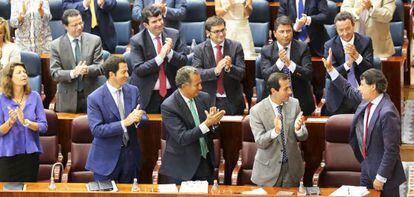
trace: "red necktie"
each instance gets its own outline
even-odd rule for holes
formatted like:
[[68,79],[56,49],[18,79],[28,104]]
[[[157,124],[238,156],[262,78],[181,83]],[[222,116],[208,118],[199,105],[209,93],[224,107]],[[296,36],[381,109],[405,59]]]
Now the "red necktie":
[[363,139],[363,145],[362,150],[363,148],[363,154],[362,152],[364,159],[367,157],[367,146],[368,130],[369,126],[368,123],[370,112],[372,105],[372,103],[370,102],[367,107],[366,114],[367,112],[367,114],[365,122],[365,129]]
[[[166,83],[166,79],[165,68],[164,62],[160,65],[159,74],[159,78],[158,76],[159,82],[159,93],[161,97],[165,97],[167,93]],[[161,50],[162,46],[160,37],[158,36],[156,37],[157,43],[157,53],[159,54]]]
[[[221,72],[217,81],[217,92],[220,94],[224,94],[223,77],[223,72]],[[222,48],[221,45],[216,45],[217,52],[216,53],[216,66],[217,66],[219,61],[222,60],[223,56],[222,52],[221,51]]]

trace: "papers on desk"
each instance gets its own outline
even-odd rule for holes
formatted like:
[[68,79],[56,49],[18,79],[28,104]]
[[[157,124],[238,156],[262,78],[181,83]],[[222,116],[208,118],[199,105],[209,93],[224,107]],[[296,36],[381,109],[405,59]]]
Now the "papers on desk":
[[262,188],[256,188],[258,189],[253,189],[255,190],[241,192],[242,194],[249,195],[267,195],[268,193]]
[[342,186],[332,193],[331,192],[330,196],[363,196],[368,194],[369,192],[366,187],[360,186],[352,186],[344,185]]
[[178,190],[176,185],[174,184],[159,184],[158,187],[158,192],[161,193],[178,193]]
[[184,181],[183,183],[182,181],[179,192],[182,193],[199,193],[208,194],[208,182],[206,181]]

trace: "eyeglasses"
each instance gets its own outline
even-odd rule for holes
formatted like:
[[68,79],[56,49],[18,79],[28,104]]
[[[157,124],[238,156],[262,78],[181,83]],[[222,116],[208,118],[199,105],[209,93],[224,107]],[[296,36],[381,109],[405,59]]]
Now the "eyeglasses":
[[210,31],[210,32],[215,34],[224,33],[226,32],[226,28],[223,29],[214,31]]
[[68,26],[75,28],[73,27],[82,26],[85,24],[82,22],[79,23],[70,25]]

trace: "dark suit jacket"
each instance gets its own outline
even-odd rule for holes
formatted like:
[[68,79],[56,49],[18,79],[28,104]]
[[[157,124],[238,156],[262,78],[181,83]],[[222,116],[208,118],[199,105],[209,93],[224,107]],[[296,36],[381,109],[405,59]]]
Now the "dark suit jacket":
[[[165,18],[164,16],[164,20],[165,26],[179,30],[181,25],[181,21],[185,18],[186,14],[186,10],[187,4],[186,0],[165,0],[167,8],[167,12]],[[151,5],[156,1],[152,0],[135,0],[133,5],[132,14],[132,19],[136,21],[142,21],[142,9]],[[144,28],[141,22],[141,24],[140,29],[144,29]]]
[[[147,29],[144,30],[133,36],[130,41],[131,47],[130,58],[134,69],[131,78],[131,84],[137,86],[141,92],[142,96],[141,99],[142,103],[141,107],[145,110],[150,100],[152,91],[158,78],[159,67],[156,63],[155,58],[157,55],[156,49]],[[173,40],[173,55],[171,60],[169,63],[167,57],[165,57],[165,67],[166,75],[172,90],[176,90],[175,79],[177,70],[186,64],[187,60],[187,56],[185,54],[186,46],[180,38],[178,30],[167,28],[166,27],[162,33],[162,42],[165,43],[165,38],[168,37]]]
[[[362,62],[358,65],[354,62],[353,66],[355,70],[355,76],[359,84],[360,82],[360,77],[362,73],[371,68],[373,68],[373,47],[371,39],[369,37],[358,34],[360,33],[355,33],[354,43],[355,47],[358,52],[363,58]],[[339,36],[337,35],[325,43],[325,58],[327,58],[329,48],[333,49],[332,50],[332,63],[336,70],[345,78],[347,78],[347,72],[343,65],[345,62],[345,54],[342,43]],[[328,86],[326,97],[326,104],[327,110],[331,113],[333,113],[338,110],[338,109],[344,101],[345,96],[346,95],[342,94],[343,90],[335,88],[335,86]],[[356,103],[354,109],[356,109],[357,105]]]
[[[315,109],[315,105],[313,99],[313,95],[311,89],[311,84],[313,68],[312,69],[311,56],[308,46],[304,43],[300,41],[296,40],[292,40],[291,44],[290,55],[290,59],[297,65],[294,73],[291,73],[293,93],[294,97],[299,100],[300,106],[303,111],[304,115],[310,115]],[[262,60],[260,65],[261,69],[262,75],[266,81],[272,73],[277,72],[283,72],[277,67],[276,62],[279,58],[278,53],[279,50],[276,41],[271,45],[267,45],[262,48],[261,53]]]
[[[110,52],[114,52],[115,48],[117,44],[117,37],[112,17],[110,12],[115,8],[117,4],[116,0],[105,0],[105,4],[104,4],[103,8],[100,8],[96,0],[94,0],[95,4],[95,11],[98,23],[99,31],[100,31],[100,35],[102,42],[109,48],[105,50],[107,50]],[[84,32],[91,33],[91,13],[90,9],[85,10],[83,4],[83,0],[63,0],[63,10],[70,9],[76,9],[80,11],[82,15],[82,17],[84,24]]]
[[354,116],[350,134],[350,144],[354,150],[354,154],[361,164],[361,172],[367,174],[372,183],[374,181],[377,174],[378,174],[388,179],[384,186],[384,189],[390,189],[397,187],[406,180],[400,157],[401,129],[400,127],[401,123],[399,113],[390,99],[388,94],[384,93],[384,96],[376,108],[371,118],[368,129],[367,148],[367,156],[364,161],[357,140],[357,132],[362,132],[356,130],[356,124],[364,124],[357,121],[364,121],[364,114],[368,103],[362,100],[360,93],[352,87],[343,77],[340,76],[332,82],[332,85],[344,91],[344,94],[353,102],[360,103],[356,111]]
[[[305,0],[304,14],[311,17],[311,22],[310,26],[307,26],[307,29],[310,40],[310,46],[311,50],[314,55],[323,56],[323,46],[325,42],[329,39],[329,37],[323,25],[325,24],[328,19],[328,8],[326,0]],[[295,0],[280,0],[280,8],[279,6],[278,16],[284,15],[289,17],[294,24],[297,17],[297,10]]]
[[[163,102],[161,106],[161,113],[163,122],[167,135],[165,152],[162,159],[163,163],[161,166],[160,173],[172,177],[183,180],[190,180],[196,172],[201,158],[199,138],[204,137],[207,143],[210,157],[212,161],[212,166],[214,166],[214,160],[213,135],[215,130],[210,128],[210,131],[205,134],[203,134],[198,126],[196,127],[190,110],[178,90],[177,90]],[[201,124],[206,118],[204,110],[209,110],[210,106],[209,95],[201,91],[195,99],[195,103]]]
[[[241,45],[239,42],[226,39],[224,43],[223,53],[223,57],[228,56],[232,59],[233,66],[229,72],[222,71],[224,74],[223,79],[223,83],[226,95],[235,109],[241,114],[245,107],[245,103],[243,97],[243,93],[242,89],[241,82],[245,75],[245,67],[243,50]],[[193,61],[192,65],[197,68],[200,73],[203,83],[202,82],[203,90],[209,94],[213,103],[216,99],[217,87],[217,83],[218,77],[215,75],[214,70],[216,66],[215,56],[214,51],[211,44],[211,40],[207,39],[206,41],[198,45],[194,48],[194,52]]]
[[[89,124],[92,134],[94,137],[85,168],[99,174],[107,176],[112,173],[116,166],[121,150],[123,131],[121,124],[121,120],[118,108],[108,88],[106,83],[88,96],[88,102],[87,112]],[[125,117],[127,117],[136,107],[140,102],[140,95],[137,87],[127,84],[122,87],[124,101]],[[128,161],[135,163],[138,168],[140,156],[140,149],[135,127],[134,124],[126,128],[130,137],[128,146],[130,146],[136,154]],[[139,125],[140,125],[149,118],[145,115],[142,119]]]

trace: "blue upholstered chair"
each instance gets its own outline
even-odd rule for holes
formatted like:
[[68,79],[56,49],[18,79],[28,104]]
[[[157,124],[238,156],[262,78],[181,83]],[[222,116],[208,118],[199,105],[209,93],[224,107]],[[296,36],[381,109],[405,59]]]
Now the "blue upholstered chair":
[[41,62],[40,57],[38,54],[31,52],[22,51],[21,54],[21,61],[25,64],[27,72],[29,78],[29,82],[32,90],[36,91],[40,94],[42,94],[41,89],[42,91],[41,70]]
[[404,6],[402,0],[397,0],[395,1],[396,5],[396,9],[394,13],[393,18],[390,24],[390,30],[392,39],[394,44],[395,52],[394,56],[401,56],[402,54],[402,50],[404,42]]
[[52,15],[52,18],[49,23],[50,24],[52,37],[53,40],[59,37],[64,34],[65,34],[66,30],[65,30],[64,26],[61,21],[61,18],[63,14],[62,4],[62,0],[51,0],[49,1],[50,11]]
[[2,17],[7,20],[10,19],[11,11],[11,6],[9,2],[9,0],[0,0],[0,17]]
[[249,22],[252,33],[256,53],[260,53],[261,48],[265,45],[266,45],[268,40],[269,34],[269,22],[270,18],[269,3],[265,0],[254,0],[253,3],[253,9],[251,14],[249,18]]
[[115,49],[115,53],[118,54],[122,54],[125,52],[131,36],[131,12],[130,5],[128,0],[118,0],[116,8],[111,12],[114,22],[115,30],[117,34],[117,37],[118,43]]

